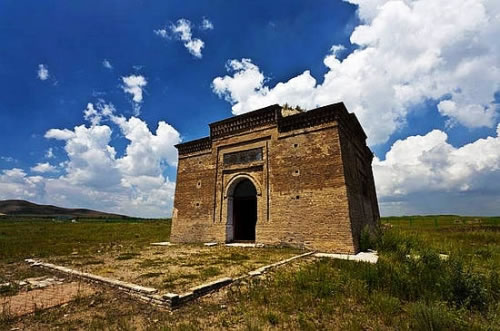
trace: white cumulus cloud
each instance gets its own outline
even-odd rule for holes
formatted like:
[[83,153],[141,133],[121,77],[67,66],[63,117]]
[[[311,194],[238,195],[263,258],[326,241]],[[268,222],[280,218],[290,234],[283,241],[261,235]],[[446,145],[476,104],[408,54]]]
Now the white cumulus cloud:
[[170,37],[169,36],[168,32],[166,28],[162,28],[160,29],[154,30],[154,33],[162,38],[166,39]]
[[32,167],[31,166],[31,171],[41,173],[53,172],[57,171],[57,168],[49,163],[47,162],[43,163],[38,163],[36,166]]
[[44,81],[48,79],[49,78],[49,74],[48,67],[44,64],[39,64],[38,67],[37,75],[40,80]]
[[145,77],[141,75],[132,75],[128,76],[122,77],[122,81],[124,85],[122,85],[123,91],[132,95],[132,99],[135,104],[134,106],[137,114],[138,114],[140,107],[141,102],[142,104],[143,98],[143,92],[144,88],[147,84],[147,81]]
[[[166,170],[177,165],[177,151],[174,146],[181,142],[180,133],[167,123],[161,120],[153,132],[142,119],[133,116],[129,118],[117,114],[113,105],[100,100],[97,104],[89,103],[83,113],[90,125],[80,125],[70,129],[51,129],[46,132],[45,138],[63,142],[66,161],[60,162],[57,167],[48,163],[39,163],[30,169],[34,172],[39,172],[41,176],[28,176],[24,170],[16,168],[2,170],[0,174],[0,199],[26,199],[37,202],[72,207],[84,207],[142,217],[168,217],[171,212],[176,184],[163,174]],[[117,130],[127,140],[124,155],[118,156],[114,146],[112,136],[113,130]],[[48,177],[46,174],[57,170],[61,171],[57,177]]]
[[28,176],[22,169],[16,168],[3,170],[0,174],[0,200],[15,199],[39,199],[44,197],[45,191],[45,182],[41,176]]
[[[373,168],[378,195],[381,201],[382,209],[387,208],[389,213],[395,202],[411,205],[411,201],[417,201],[429,194],[436,198],[434,204],[441,204],[441,210],[434,206],[439,213],[452,212],[461,205],[458,200],[447,205],[443,203],[443,198],[456,194],[465,197],[482,197],[486,201],[500,200],[500,136],[500,124],[498,124],[496,137],[488,137],[457,148],[447,142],[448,136],[444,131],[434,130],[422,136],[413,136],[394,142],[384,161],[374,158]],[[480,211],[469,205],[471,213],[494,213],[495,208]],[[413,212],[428,212],[423,205],[421,209]]]
[[[192,34],[193,27],[192,23],[188,19],[180,18],[176,23],[172,23],[167,27],[155,30],[154,29],[154,33],[164,39],[176,38],[183,41],[185,47],[194,57],[198,58],[202,58],[202,50],[205,44],[201,39],[193,37],[193,32]],[[206,30],[213,29],[213,25],[207,18],[202,21],[201,29]]]
[[198,58],[202,58],[201,50],[204,46],[204,42],[201,39],[192,37],[192,26],[190,21],[186,19],[179,19],[176,24],[172,24],[170,28],[173,34],[177,37],[184,42],[184,45],[192,55]]
[[274,87],[266,85],[266,78],[259,68],[248,59],[229,61],[229,75],[214,78],[213,91],[233,104],[233,113],[240,114],[273,103],[297,104],[304,108],[311,108],[344,100],[348,109],[356,113],[367,133],[371,145],[386,142],[389,136],[405,124],[406,117],[413,107],[427,100],[435,100],[439,102],[438,112],[447,117],[450,125],[459,124],[469,128],[484,127],[494,127],[498,119],[498,106],[495,102],[495,93],[500,90],[500,46],[496,40],[500,34],[500,7],[494,0],[416,0],[412,1],[382,0],[377,1],[348,0],[358,6],[358,14],[362,22],[351,34],[350,41],[359,47],[341,61],[339,54],[343,49],[343,45],[335,45],[324,59],[324,63],[328,70],[320,83],[307,70],[286,82],[278,83]]

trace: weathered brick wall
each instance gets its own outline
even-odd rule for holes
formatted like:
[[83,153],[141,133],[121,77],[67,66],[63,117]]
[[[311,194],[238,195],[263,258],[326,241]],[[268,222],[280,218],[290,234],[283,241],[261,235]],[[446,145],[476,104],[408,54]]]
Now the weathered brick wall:
[[293,244],[303,244],[307,247],[323,251],[353,252],[354,248],[351,233],[339,138],[336,123],[332,123],[326,126],[305,130],[297,130],[280,135],[273,143],[270,153],[271,191],[271,222],[262,231],[261,240],[272,242],[278,241]]
[[[202,242],[213,241],[224,242],[229,240],[232,198],[231,189],[240,178],[249,178],[257,188],[257,209],[256,242],[271,244],[292,244],[322,251],[352,253],[359,251],[359,233],[366,224],[376,224],[379,218],[371,165],[371,154],[365,143],[364,137],[355,136],[356,126],[344,131],[343,124],[321,116],[328,113],[315,112],[316,122],[309,127],[288,122],[286,129],[280,132],[268,109],[259,113],[264,123],[251,130],[239,130],[245,118],[236,123],[238,131],[226,133],[226,127],[216,126],[210,128],[216,134],[209,143],[203,140],[187,146],[179,159],[171,242]],[[262,148],[262,159],[242,164],[224,164],[224,154],[247,150]]]
[[214,171],[215,167],[211,151],[199,153],[192,156],[179,158],[177,174],[172,227],[171,236],[171,241],[176,242],[194,242],[209,239],[209,232],[212,221],[213,205],[213,194],[215,182]]
[[378,224],[380,218],[376,196],[371,164],[373,157],[371,151],[367,148],[364,140],[344,130],[340,130],[340,138],[342,149],[342,155],[348,199],[352,228],[352,232],[356,251],[359,251],[359,240],[361,232],[366,226],[373,230]]

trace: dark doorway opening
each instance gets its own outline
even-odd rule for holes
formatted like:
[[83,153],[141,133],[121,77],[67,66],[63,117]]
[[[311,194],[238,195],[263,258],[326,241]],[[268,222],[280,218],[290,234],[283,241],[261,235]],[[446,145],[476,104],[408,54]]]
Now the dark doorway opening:
[[234,190],[233,197],[233,222],[234,234],[233,241],[255,241],[255,231],[257,219],[257,192],[255,187],[251,181],[246,179],[238,183]]

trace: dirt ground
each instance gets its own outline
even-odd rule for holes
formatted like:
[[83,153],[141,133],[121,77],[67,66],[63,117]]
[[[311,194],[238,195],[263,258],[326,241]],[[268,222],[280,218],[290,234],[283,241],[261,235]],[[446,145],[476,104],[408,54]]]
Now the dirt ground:
[[73,282],[57,284],[52,285],[45,288],[36,289],[29,291],[22,291],[15,295],[11,296],[4,296],[0,297],[0,315],[16,317],[14,316],[21,316],[42,310],[58,306],[69,302],[79,298],[86,297],[93,294],[95,292],[93,288],[85,282]]
[[50,258],[45,261],[91,273],[158,289],[161,295],[168,292],[182,293],[197,285],[223,277],[233,277],[242,275],[261,266],[273,263],[301,253],[300,250],[288,248],[263,248],[229,247],[222,245],[209,247],[201,245],[177,245],[173,246],[149,246],[138,250],[131,247],[119,247],[113,250],[99,251],[92,255],[80,255],[76,252],[69,256]]

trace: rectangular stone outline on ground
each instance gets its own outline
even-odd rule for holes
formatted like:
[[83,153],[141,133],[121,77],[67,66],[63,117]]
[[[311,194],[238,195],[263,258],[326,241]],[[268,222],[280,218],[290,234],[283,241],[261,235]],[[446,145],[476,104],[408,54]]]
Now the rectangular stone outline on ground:
[[28,259],[24,260],[33,267],[39,267],[64,273],[76,277],[82,278],[92,282],[97,282],[124,291],[133,297],[140,299],[142,301],[155,305],[168,308],[172,310],[178,308],[182,305],[220,289],[224,287],[247,278],[261,275],[271,269],[285,264],[298,259],[310,256],[316,252],[312,251],[285,259],[275,263],[261,267],[236,278],[225,277],[220,279],[191,288],[190,291],[181,294],[169,293],[160,296],[157,289],[142,286],[92,274],[75,270],[65,267],[39,261],[32,259]]

